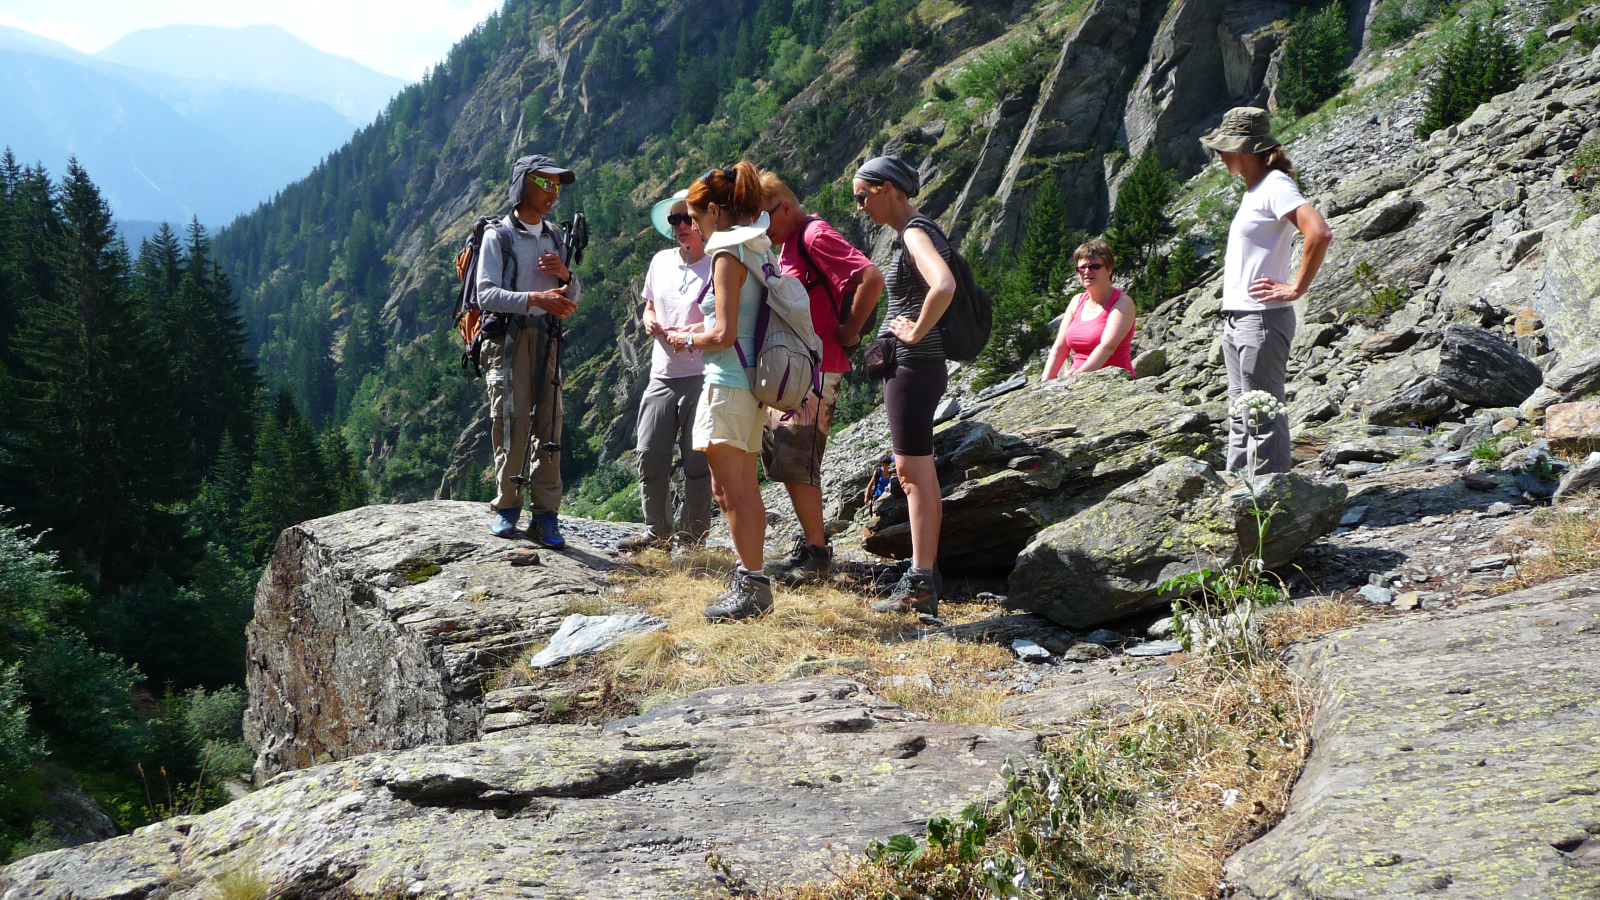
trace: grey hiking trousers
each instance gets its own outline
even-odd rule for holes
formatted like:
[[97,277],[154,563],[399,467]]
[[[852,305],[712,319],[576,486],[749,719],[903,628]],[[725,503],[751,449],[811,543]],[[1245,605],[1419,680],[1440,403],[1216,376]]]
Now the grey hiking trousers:
[[643,513],[647,525],[656,537],[667,538],[675,533],[670,500],[673,452],[675,446],[681,456],[684,476],[681,531],[693,540],[703,539],[709,529],[712,494],[709,468],[705,452],[692,448],[693,423],[703,385],[703,376],[669,379],[651,379],[640,401],[636,432]]
[[[1230,407],[1243,394],[1257,390],[1265,391],[1282,402],[1285,398],[1286,373],[1290,347],[1296,328],[1295,310],[1291,307],[1255,312],[1224,311],[1223,353],[1226,366]],[[1254,444],[1257,474],[1289,472],[1292,466],[1292,443],[1287,415],[1255,426]],[[1227,464],[1228,471],[1239,471],[1248,468],[1252,439],[1242,418],[1231,416]]]

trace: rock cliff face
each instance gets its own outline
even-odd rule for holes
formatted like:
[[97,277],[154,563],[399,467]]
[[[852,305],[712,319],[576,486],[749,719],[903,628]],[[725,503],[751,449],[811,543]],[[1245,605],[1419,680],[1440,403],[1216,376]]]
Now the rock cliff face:
[[256,615],[249,628],[247,737],[257,749],[256,777],[263,779],[321,761],[342,759],[369,752],[476,740],[484,727],[486,680],[556,629],[574,607],[593,603],[604,589],[604,574],[612,564],[578,533],[568,554],[546,553],[541,566],[515,567],[505,558],[510,549],[533,546],[527,541],[502,541],[486,534],[481,504],[437,501],[405,506],[373,506],[302,524],[284,531],[256,591]]

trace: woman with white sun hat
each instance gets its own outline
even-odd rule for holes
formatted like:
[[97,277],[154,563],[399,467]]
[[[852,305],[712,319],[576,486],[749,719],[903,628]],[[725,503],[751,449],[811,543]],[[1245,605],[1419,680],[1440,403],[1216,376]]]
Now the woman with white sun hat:
[[[642,324],[653,339],[650,381],[640,401],[636,431],[642,505],[647,532],[619,542],[618,549],[630,552],[668,545],[676,533],[680,543],[694,545],[703,542],[709,527],[712,493],[706,453],[692,447],[692,428],[703,384],[703,364],[700,352],[676,353],[667,344],[668,329],[683,329],[705,320],[698,304],[710,286],[712,263],[704,248],[704,239],[687,211],[687,188],[653,205],[651,220],[657,231],[677,244],[656,254],[644,279]],[[685,482],[680,527],[675,529],[671,507],[671,479],[675,446],[682,461]]]

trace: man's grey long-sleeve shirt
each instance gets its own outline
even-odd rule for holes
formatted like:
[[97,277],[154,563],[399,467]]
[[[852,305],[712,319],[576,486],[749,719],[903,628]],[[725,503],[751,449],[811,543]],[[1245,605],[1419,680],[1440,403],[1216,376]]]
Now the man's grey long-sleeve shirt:
[[[536,307],[529,309],[525,292],[548,291],[560,286],[560,281],[556,276],[540,271],[538,261],[546,251],[560,257],[565,254],[562,239],[553,222],[545,219],[530,227],[511,214],[507,217],[512,225],[512,249],[515,259],[514,285],[502,285],[507,270],[498,238],[491,234],[486,234],[480,249],[477,289],[478,303],[485,312],[531,315],[534,323],[541,324],[544,311]],[[567,288],[566,297],[576,303],[581,299],[581,286],[575,276]]]
[[[514,214],[508,214],[507,220],[512,223],[512,250],[515,260],[514,284],[507,288],[502,282],[507,272],[498,237],[490,233],[485,234],[480,247],[477,292],[478,303],[485,312],[512,313],[506,333],[500,344],[503,366],[487,378],[532,377],[532,373],[512,373],[511,360],[520,327],[527,326],[544,331],[545,311],[537,307],[529,309],[526,292],[551,290],[561,285],[557,276],[539,271],[538,260],[547,251],[564,258],[565,252],[564,242],[554,223],[546,219],[531,227],[518,220]],[[575,275],[566,292],[566,297],[576,303],[581,298],[581,287]],[[513,418],[513,391],[506,390],[504,408],[497,413],[508,419]],[[509,453],[510,430],[506,430],[503,444]]]

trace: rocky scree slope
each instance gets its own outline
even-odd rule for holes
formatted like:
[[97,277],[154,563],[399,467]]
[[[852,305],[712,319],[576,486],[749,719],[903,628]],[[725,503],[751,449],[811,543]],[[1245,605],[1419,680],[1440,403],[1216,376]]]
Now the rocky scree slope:
[[[1594,126],[1600,105],[1600,58],[1574,57],[1536,73],[1520,88],[1483,105],[1470,119],[1376,166],[1353,149],[1351,133],[1398,143],[1384,114],[1358,102],[1290,143],[1294,158],[1326,164],[1305,176],[1336,234],[1328,262],[1306,302],[1291,352],[1288,393],[1298,472],[1322,482],[1410,461],[1437,460],[1474,474],[1495,465],[1470,453],[1492,437],[1503,465],[1535,500],[1550,496],[1565,465],[1543,440],[1543,415],[1552,403],[1580,401],[1600,387],[1592,280],[1600,271],[1588,257],[1596,220],[1583,216],[1587,186],[1571,178],[1571,154]],[[949,571],[1007,571],[1021,550],[1052,529],[1058,535],[1088,508],[1169,460],[1191,456],[1216,462],[1226,423],[1219,274],[1141,319],[1136,339],[1141,377],[1130,384],[1108,375],[1068,383],[1036,384],[1021,376],[979,392],[958,388],[936,445],[952,535],[940,561]],[[864,507],[862,489],[874,465],[887,460],[886,427],[879,412],[836,435],[824,485],[831,525],[867,551],[904,557],[908,551],[905,502],[896,490]],[[1012,583],[1040,603],[1053,602],[1018,569]],[[1398,302],[1379,308],[1370,295],[1387,285]],[[1351,274],[1359,263],[1371,266],[1367,289]]]

